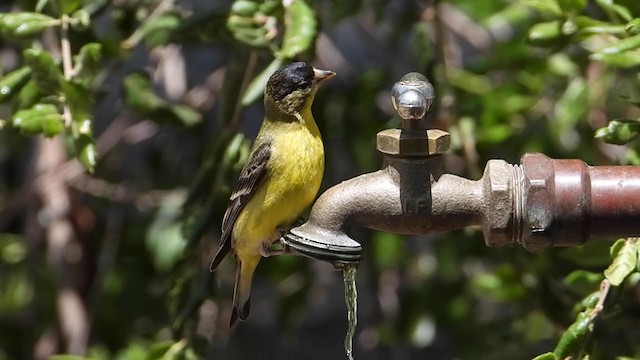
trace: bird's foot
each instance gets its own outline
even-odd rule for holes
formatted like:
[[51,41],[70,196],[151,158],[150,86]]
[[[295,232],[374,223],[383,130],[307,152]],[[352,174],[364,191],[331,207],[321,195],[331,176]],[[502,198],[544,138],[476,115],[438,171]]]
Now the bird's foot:
[[[283,240],[289,232],[292,227],[280,225],[275,228],[279,236],[270,244],[264,243],[260,249],[260,253],[263,257],[267,257],[279,255],[287,255],[292,253],[289,248]],[[298,218],[293,226],[299,226],[305,222],[303,218]]]
[[263,243],[260,249],[260,254],[264,257],[268,257],[280,255],[285,255],[289,253],[287,248],[282,241],[283,237],[284,238],[290,229],[286,227],[281,225],[276,227],[277,237],[270,243]]
[[269,245],[264,243],[260,248],[260,252],[261,256],[266,257],[281,255],[285,255],[290,254],[289,249],[283,245],[279,238]]

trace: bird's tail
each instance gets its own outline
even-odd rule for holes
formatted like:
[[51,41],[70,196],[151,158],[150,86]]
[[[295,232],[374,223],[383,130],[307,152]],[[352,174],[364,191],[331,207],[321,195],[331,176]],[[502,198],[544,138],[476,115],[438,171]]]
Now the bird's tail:
[[238,261],[236,273],[236,279],[233,298],[233,307],[230,322],[230,328],[237,322],[238,318],[243,321],[247,319],[250,313],[250,294],[253,274],[261,257],[257,256],[244,257],[240,260],[238,257]]

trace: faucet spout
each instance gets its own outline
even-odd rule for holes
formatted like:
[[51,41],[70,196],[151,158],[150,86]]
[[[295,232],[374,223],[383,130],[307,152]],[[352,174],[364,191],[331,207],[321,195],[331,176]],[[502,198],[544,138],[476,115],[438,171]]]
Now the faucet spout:
[[[347,235],[349,225],[355,224],[375,230],[406,234],[429,234],[453,230],[473,225],[482,226],[486,236],[496,245],[514,241],[515,234],[511,232],[514,213],[509,205],[513,204],[512,175],[514,167],[501,160],[491,160],[481,180],[474,181],[450,174],[442,174],[442,156],[438,155],[421,159],[407,159],[386,157],[384,166],[381,170],[356,177],[343,182],[331,188],[321,195],[314,205],[307,223],[292,229],[282,242],[294,253],[331,262],[337,267],[360,262],[361,245]],[[495,206],[501,207],[503,211],[496,211]]]

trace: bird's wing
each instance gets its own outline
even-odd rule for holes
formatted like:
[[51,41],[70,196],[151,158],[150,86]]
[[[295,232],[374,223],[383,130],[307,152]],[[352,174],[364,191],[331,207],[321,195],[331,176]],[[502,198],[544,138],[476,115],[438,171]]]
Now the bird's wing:
[[265,141],[256,146],[251,153],[248,161],[241,173],[236,187],[230,197],[230,201],[222,221],[222,232],[219,249],[212,261],[210,265],[210,271],[214,271],[229,251],[231,247],[231,237],[234,225],[240,213],[252,197],[258,190],[265,178],[267,171],[267,166],[271,153],[271,141]]

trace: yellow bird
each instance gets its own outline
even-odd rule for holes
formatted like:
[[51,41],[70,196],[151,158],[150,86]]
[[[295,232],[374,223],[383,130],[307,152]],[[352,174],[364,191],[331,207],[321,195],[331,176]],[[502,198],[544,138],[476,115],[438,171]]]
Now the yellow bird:
[[233,249],[237,264],[237,268],[230,327],[239,319],[246,320],[250,312],[250,294],[252,278],[261,256],[269,256],[269,248],[281,235],[282,229],[288,229],[291,225],[311,203],[317,194],[322,180],[324,169],[324,150],[320,133],[311,111],[313,99],[320,83],[334,76],[335,72],[316,69],[304,62],[295,62],[276,71],[269,79],[265,91],[265,117],[250,154],[249,159],[241,173],[236,187],[232,194],[222,222],[222,232],[220,246],[209,267],[213,272],[228,252]]

